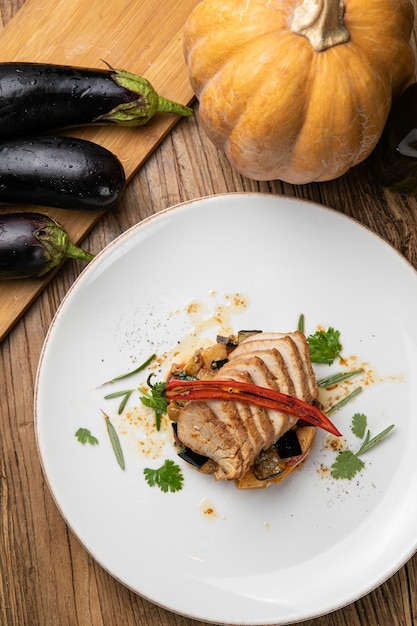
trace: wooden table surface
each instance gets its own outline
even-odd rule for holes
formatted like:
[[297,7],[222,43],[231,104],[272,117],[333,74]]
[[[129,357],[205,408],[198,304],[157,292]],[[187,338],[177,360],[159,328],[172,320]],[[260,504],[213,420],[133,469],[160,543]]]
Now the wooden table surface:
[[[33,414],[34,381],[40,353],[48,327],[59,304],[83,267],[83,263],[68,261],[13,329],[0,346],[0,626],[197,626],[202,623],[171,613],[150,603],[127,589],[97,565],[69,530],[56,507],[43,477],[35,441]],[[179,123],[132,180],[117,211],[103,217],[83,243],[94,254],[132,225],[146,217],[176,203],[216,193],[253,191],[298,197],[324,204],[358,220],[391,244],[417,269],[417,200],[415,196],[404,196],[384,190],[374,184],[369,163],[364,163],[337,181],[296,187],[278,181],[259,183],[245,179],[233,171],[223,156],[208,142],[198,124],[198,115]],[[305,622],[309,626],[411,626],[417,623],[417,555],[380,587],[356,602],[331,614]],[[19,10],[20,0],[0,0],[1,16],[4,24]]]

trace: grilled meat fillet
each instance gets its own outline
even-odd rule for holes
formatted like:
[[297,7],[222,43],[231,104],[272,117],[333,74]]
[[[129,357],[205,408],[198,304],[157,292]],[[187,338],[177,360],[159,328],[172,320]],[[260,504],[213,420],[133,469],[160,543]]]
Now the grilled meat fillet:
[[[230,400],[224,401],[217,400],[203,401],[192,400],[187,402],[179,411],[177,428],[180,441],[196,452],[213,460],[216,464],[215,479],[235,480],[242,478],[253,465],[254,461],[261,451],[269,448],[286,432],[296,424],[297,419],[275,410],[267,409]],[[297,331],[290,333],[257,333],[247,338],[232,351],[227,362],[215,375],[214,379],[242,381],[276,390],[297,397],[311,404],[316,399],[318,391],[314,372],[311,364],[308,344],[303,333]]]

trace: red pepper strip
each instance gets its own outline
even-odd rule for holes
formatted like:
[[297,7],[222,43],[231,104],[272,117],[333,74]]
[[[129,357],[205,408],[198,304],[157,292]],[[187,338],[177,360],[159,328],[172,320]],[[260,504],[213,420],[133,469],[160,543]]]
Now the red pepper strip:
[[293,396],[252,384],[238,381],[214,379],[208,380],[196,380],[188,381],[171,378],[166,386],[165,393],[167,400],[183,401],[192,400],[217,400],[236,401],[282,412],[304,420],[337,436],[341,436],[341,434],[327,416],[315,406]]

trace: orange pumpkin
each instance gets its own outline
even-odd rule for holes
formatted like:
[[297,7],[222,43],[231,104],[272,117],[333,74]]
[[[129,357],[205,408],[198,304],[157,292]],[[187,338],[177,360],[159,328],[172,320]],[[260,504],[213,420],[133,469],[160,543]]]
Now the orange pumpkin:
[[414,56],[409,40],[413,24],[414,10],[411,0],[203,0],[191,13],[185,26],[184,47],[191,85],[199,101],[199,119],[208,136],[241,174],[256,180],[278,179],[295,184],[335,179],[361,162],[372,152],[382,133],[394,97],[400,93],[410,81],[414,70]]

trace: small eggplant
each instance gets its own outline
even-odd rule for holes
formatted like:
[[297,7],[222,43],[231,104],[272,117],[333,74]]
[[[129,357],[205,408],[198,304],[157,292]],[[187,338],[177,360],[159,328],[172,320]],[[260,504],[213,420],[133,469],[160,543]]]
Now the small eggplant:
[[122,165],[116,156],[108,150],[92,142],[75,138],[42,136],[9,140],[0,143],[0,202],[21,203],[68,209],[105,210],[113,208],[117,203],[126,184],[125,173]]
[[71,242],[67,233],[63,227],[52,218],[42,214],[30,212],[15,212],[17,213],[0,214],[0,280],[24,278],[33,278],[42,276],[58,265],[65,257],[83,260],[87,262],[93,260],[93,255],[83,250]]
[[52,132],[69,127],[96,124],[115,124],[125,126],[143,126],[157,113],[162,112],[188,116],[193,113],[192,109],[166,99],[158,95],[147,79],[120,69],[93,69],[51,64],[16,62],[8,62],[0,64],[0,137],[14,137],[32,134],[35,127],[37,133]]
[[295,429],[291,429],[285,433],[279,438],[275,444],[276,451],[281,459],[284,459],[299,456],[302,454],[302,449]]

